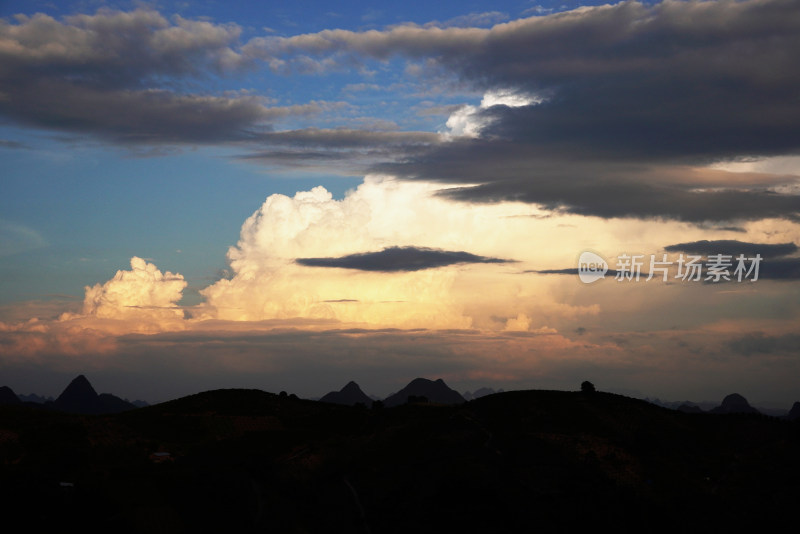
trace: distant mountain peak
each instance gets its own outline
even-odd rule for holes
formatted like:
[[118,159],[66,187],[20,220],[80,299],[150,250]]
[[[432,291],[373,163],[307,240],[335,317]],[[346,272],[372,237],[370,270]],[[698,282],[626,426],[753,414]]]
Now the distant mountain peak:
[[405,387],[398,392],[386,398],[384,402],[387,407],[396,406],[404,404],[408,402],[409,397],[426,398],[429,402],[444,404],[460,404],[466,401],[462,395],[448,387],[443,379],[431,380],[423,378],[415,378]]
[[339,391],[334,391],[330,392],[321,398],[319,401],[352,406],[360,403],[369,406],[372,404],[372,399],[366,395],[355,381],[350,381]]
[[713,413],[760,413],[757,409],[753,408],[743,396],[737,393],[733,393],[726,396],[723,400],[720,406],[710,411]]
[[68,387],[73,387],[71,386],[80,387],[86,387],[90,388],[94,390],[89,380],[82,373],[72,380],[72,381]]
[[70,382],[70,383],[56,400],[56,403],[60,403],[78,401],[96,398],[98,395],[89,381],[84,375],[80,375]]
[[733,393],[726,396],[722,401],[722,405],[743,405],[741,404],[749,405],[748,401],[741,395],[737,393]]
[[19,404],[21,401],[17,395],[13,391],[10,387],[2,386],[0,389],[0,404]]
[[72,413],[89,414],[117,413],[135,408],[135,406],[111,394],[98,395],[88,379],[83,375],[74,378],[52,405],[59,410]]

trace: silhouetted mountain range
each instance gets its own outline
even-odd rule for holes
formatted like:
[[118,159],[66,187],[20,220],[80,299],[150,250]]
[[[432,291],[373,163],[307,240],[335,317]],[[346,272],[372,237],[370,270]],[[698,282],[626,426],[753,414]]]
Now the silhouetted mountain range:
[[[732,398],[726,403],[724,399],[722,403],[708,400],[699,402],[684,400],[686,401],[663,401],[658,398],[651,399],[646,397],[644,400],[663,407],[689,413],[758,413],[775,417],[788,417],[788,410],[785,408],[779,408],[775,406],[753,406],[742,396],[738,394],[733,394]],[[735,410],[731,412],[729,410]]]
[[[149,406],[148,402],[141,400],[130,401],[108,393],[98,394],[83,374],[73,380],[56,400],[51,397],[44,397],[36,394],[18,395],[8,386],[0,386],[0,404],[14,404],[19,403],[42,404],[47,408],[82,414],[109,414]],[[417,377],[399,392],[389,395],[382,403],[387,406],[397,406],[412,401],[424,401],[442,404],[456,404],[503,392],[503,389],[496,390],[486,387],[477,389],[474,393],[467,391],[462,395],[448,387],[441,378],[434,381]],[[800,402],[796,402],[789,412],[775,408],[755,408],[741,395],[734,393],[725,397],[719,406],[709,400],[701,403],[686,401],[663,401],[657,398],[644,400],[659,406],[687,413],[758,413],[792,420],[800,418]],[[373,395],[366,395],[356,382],[351,381],[340,390],[330,392],[318,400],[325,402],[351,406],[361,403],[368,407],[381,398]]]
[[368,407],[372,404],[373,400],[363,392],[357,383],[353,381],[351,381],[339,391],[334,391],[330,392],[321,398],[319,401],[351,406],[361,403]]
[[425,399],[427,402],[445,404],[460,404],[466,401],[458,392],[448,387],[441,378],[434,381],[422,378],[416,378],[405,387],[398,392],[389,396],[384,400],[384,404],[388,407],[401,405],[409,402],[409,398],[414,397],[419,400]]
[[19,394],[17,395],[20,400],[24,402],[27,402],[39,404],[44,404],[48,402],[53,402],[55,399],[52,397],[46,397],[33,393],[25,395],[26,394]]

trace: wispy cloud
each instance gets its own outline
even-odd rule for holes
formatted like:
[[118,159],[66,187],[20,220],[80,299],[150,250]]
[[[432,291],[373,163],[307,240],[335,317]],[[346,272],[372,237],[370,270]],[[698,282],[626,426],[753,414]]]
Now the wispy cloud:
[[48,246],[48,241],[36,230],[26,225],[8,221],[0,220],[0,257],[42,248]]
[[4,139],[0,139],[0,148],[17,149],[28,149],[32,147],[22,142]]

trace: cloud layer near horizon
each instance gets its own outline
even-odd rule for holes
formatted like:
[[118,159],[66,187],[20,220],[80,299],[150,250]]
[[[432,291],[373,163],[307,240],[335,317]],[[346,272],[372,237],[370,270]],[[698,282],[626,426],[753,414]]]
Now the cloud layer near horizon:
[[[0,322],[2,348],[16,355],[0,362],[6,382],[14,384],[17,391],[56,395],[64,386],[63,378],[86,372],[101,384],[114,382],[113,393],[157,402],[219,387],[245,387],[276,391],[287,390],[308,398],[320,395],[355,379],[370,393],[386,395],[418,376],[443,379],[461,391],[478,387],[577,389],[581,381],[590,377],[602,390],[678,400],[716,400],[735,390],[756,401],[782,400],[786,409],[796,397],[795,377],[800,370],[794,350],[797,334],[775,330],[747,321],[722,322],[700,328],[643,332],[587,331],[567,334],[544,329],[538,332],[515,331],[526,318],[518,316],[504,332],[413,330],[381,330],[339,329],[323,324],[312,325],[291,321],[241,324],[239,332],[223,322],[209,322],[184,331],[137,335],[112,335],[102,332],[80,331],[66,322],[12,331]],[[41,368],[36,382],[24,382],[31,368]],[[22,352],[34,339],[43,344],[37,351]],[[49,388],[50,376],[62,377]]]
[[[129,377],[158,371],[182,376],[180,387],[158,382],[149,399],[163,399],[209,387],[255,387],[289,389],[305,395],[321,394],[355,378],[385,394],[416,376],[427,375],[467,389],[489,384],[505,387],[569,387],[588,377],[621,388],[641,388],[652,394],[707,391],[712,381],[727,394],[747,368],[754,389],[759,382],[789,392],[797,363],[788,345],[796,334],[797,286],[777,287],[764,280],[745,288],[706,287],[699,284],[580,284],[575,276],[543,277],[527,271],[565,264],[585,246],[609,252],[630,242],[629,232],[646,241],[654,252],[680,238],[697,241],[709,231],[680,223],[642,223],[633,228],[626,221],[593,220],[593,238],[589,242],[580,216],[549,217],[525,204],[453,204],[436,195],[439,186],[373,176],[338,201],[322,187],[291,196],[273,195],[242,225],[239,243],[229,251],[231,275],[201,290],[207,301],[190,307],[176,305],[187,282],[178,274],[161,272],[154,264],[134,256],[130,270],[119,270],[109,281],[86,288],[83,312],[64,313],[57,319],[0,322],[1,367],[11,373],[27,366],[42,366],[58,372],[124,373]],[[363,250],[402,248],[452,250],[457,245],[483,257],[513,258],[520,263],[452,265],[410,272],[394,272],[324,269],[297,265],[297,257],[345,257]],[[800,229],[780,222],[758,222],[736,234],[751,240],[749,247],[770,238],[781,251],[788,251],[787,242],[800,241]],[[763,305],[781,311],[764,318]],[[686,384],[687,368],[696,376]]]
[[[239,242],[228,250],[230,274],[200,290],[205,301],[195,306],[179,306],[186,283],[181,274],[163,273],[153,264],[134,256],[130,271],[119,270],[109,281],[86,288],[82,314],[65,313],[62,321],[73,320],[117,333],[180,330],[207,320],[240,321],[300,320],[360,328],[475,328],[494,331],[560,331],[585,318],[599,316],[603,306],[624,304],[611,294],[640,291],[611,285],[604,290],[581,291],[576,275],[559,281],[527,273],[575,274],[575,267],[564,268],[584,249],[597,250],[607,257],[624,254],[670,251],[753,254],[761,250],[764,258],[795,254],[800,236],[800,227],[780,221],[762,221],[734,231],[739,237],[751,236],[752,241],[726,239],[700,240],[701,235],[731,235],[732,229],[711,230],[681,223],[643,222],[633,227],[623,220],[594,219],[591,237],[583,231],[585,218],[573,215],[549,216],[523,203],[474,204],[445,201],[437,184],[399,181],[388,177],[368,176],[362,184],[337,201],[323,186],[291,196],[272,194],[242,225]],[[650,249],[628,249],[632,235]],[[690,283],[668,291],[691,292]],[[674,300],[656,288],[642,290]],[[674,246],[677,237],[696,239]],[[797,258],[782,258],[794,266]]]

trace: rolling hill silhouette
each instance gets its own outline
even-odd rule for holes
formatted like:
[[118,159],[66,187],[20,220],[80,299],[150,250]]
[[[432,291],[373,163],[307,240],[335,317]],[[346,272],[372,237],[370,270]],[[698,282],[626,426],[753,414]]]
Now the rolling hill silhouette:
[[[457,405],[418,403],[368,410],[252,390],[214,390],[123,413],[98,416],[80,416],[21,405],[0,405],[0,494],[9,524],[24,519],[28,531],[153,532],[154,524],[168,532],[493,532],[566,531],[606,528],[621,532],[774,530],[785,521],[793,521],[800,474],[800,428],[797,423],[751,414],[688,414],[613,394],[552,391],[519,391],[500,393]],[[84,377],[62,394],[62,402],[91,402],[93,389]],[[443,390],[444,382],[412,381],[426,387],[403,392],[423,395]]]
[[500,393],[504,391],[502,388],[498,390],[494,390],[493,388],[486,387],[482,387],[473,392],[465,391],[467,392],[462,393],[463,398],[468,401],[480,398],[491,394]]
[[[516,391],[496,394],[456,405],[415,403],[369,410],[252,390],[213,390],[141,409],[100,416],[73,415],[24,405],[0,405],[0,498],[8,524],[24,524],[31,531],[130,532],[513,532],[609,529],[619,532],[718,531],[772,531],[795,519],[794,505],[800,497],[800,457],[800,426],[794,422],[751,414],[689,414],[656,406],[647,402],[602,392]],[[90,397],[83,379],[75,386],[76,397]]]

